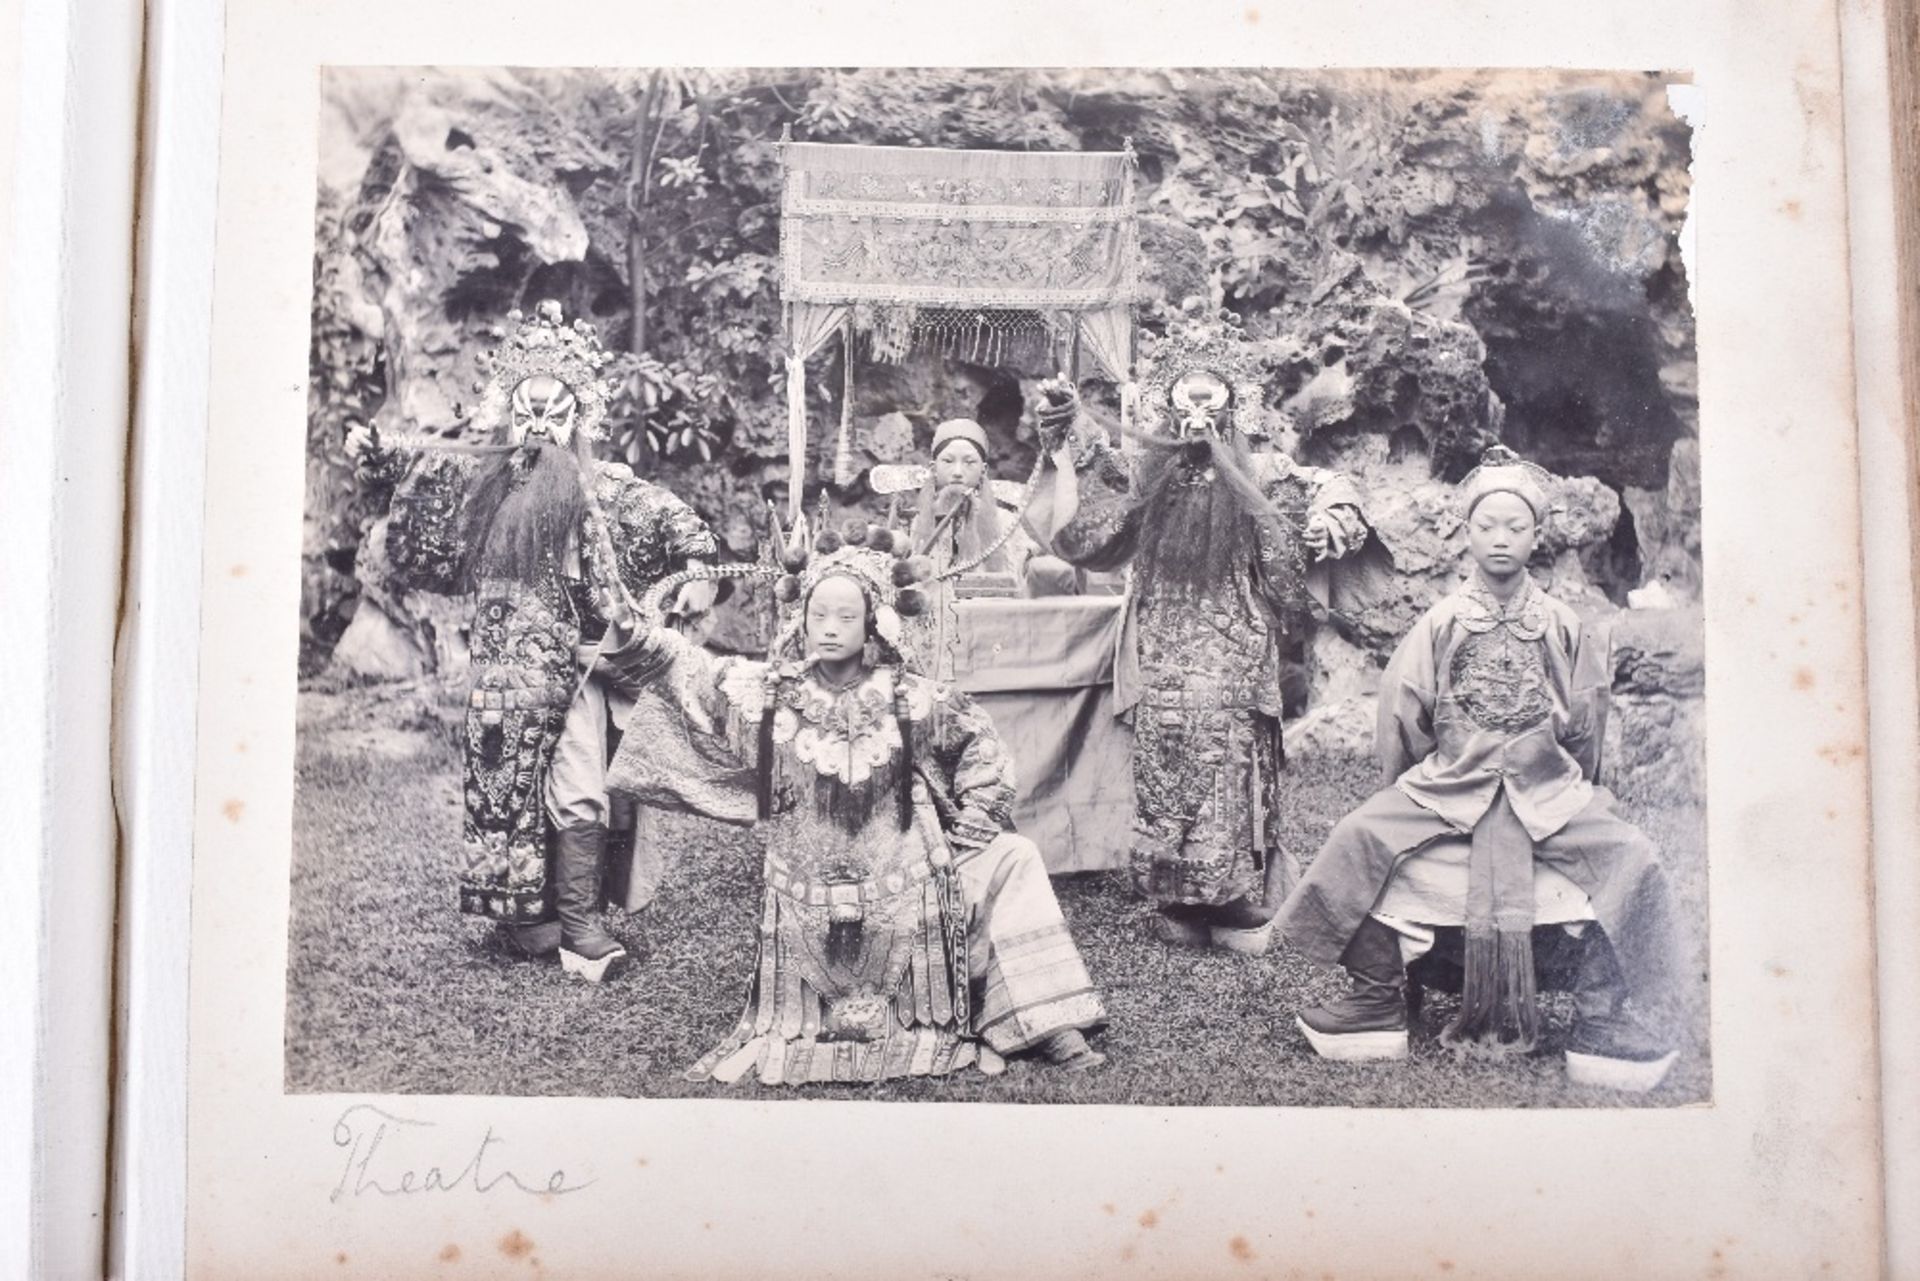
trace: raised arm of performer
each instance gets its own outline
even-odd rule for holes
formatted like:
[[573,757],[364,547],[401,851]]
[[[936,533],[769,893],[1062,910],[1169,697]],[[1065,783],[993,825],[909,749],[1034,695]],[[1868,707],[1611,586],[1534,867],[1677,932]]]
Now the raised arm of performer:
[[464,527],[469,490],[477,468],[477,455],[459,452],[429,452],[390,443],[375,427],[356,423],[345,436],[344,447],[362,486],[392,489],[386,537],[387,558],[402,588],[456,596],[465,589],[462,577],[468,535]]
[[1054,380],[1042,385],[1042,403],[1036,414],[1041,449],[1048,459],[1048,475],[1043,476],[1026,518],[1036,537],[1064,560],[1097,573],[1119,569],[1136,553],[1140,531],[1140,505],[1136,498],[1131,462],[1114,444],[1106,428],[1081,403],[1073,386],[1064,380]]

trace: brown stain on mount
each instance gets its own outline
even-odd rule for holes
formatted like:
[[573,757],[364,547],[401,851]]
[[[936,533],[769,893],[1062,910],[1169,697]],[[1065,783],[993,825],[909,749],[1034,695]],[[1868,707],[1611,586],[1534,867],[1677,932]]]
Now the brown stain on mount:
[[1863,744],[1855,743],[1829,743],[1818,749],[1817,755],[1830,764],[1837,766],[1842,766],[1858,760],[1864,757],[1865,751]]
[[461,1257],[461,1250],[457,1244],[449,1243],[438,1253],[438,1258],[441,1262],[448,1263],[458,1262]]
[[1250,25],[1256,25],[1260,20],[1260,12],[1258,8],[1248,8],[1244,13],[1245,21]]
[[1802,666],[1795,669],[1792,680],[1795,689],[1803,691],[1810,690],[1815,683],[1815,674],[1811,668]]
[[1138,1218],[1139,1226],[1144,1229],[1152,1229],[1158,1226],[1159,1218],[1157,1212],[1151,1208],[1142,1212]]
[[530,1255],[534,1247],[534,1243],[516,1228],[500,1239],[498,1248],[502,1254],[511,1259],[521,1259]]
[[1253,1261],[1257,1256],[1244,1236],[1235,1235],[1228,1243],[1229,1252],[1237,1260],[1244,1263]]
[[244,802],[237,798],[233,798],[226,801],[221,808],[223,814],[230,823],[239,823],[244,812]]

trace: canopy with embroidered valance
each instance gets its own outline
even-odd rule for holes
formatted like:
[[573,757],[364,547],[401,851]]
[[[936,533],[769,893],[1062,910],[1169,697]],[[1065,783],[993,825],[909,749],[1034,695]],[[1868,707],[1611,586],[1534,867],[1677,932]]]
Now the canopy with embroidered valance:
[[790,517],[800,513],[806,457],[806,361],[836,335],[842,338],[846,376],[834,465],[835,483],[851,484],[851,383],[857,339],[873,360],[893,361],[924,346],[983,363],[997,363],[1015,344],[1071,342],[1075,355],[1084,350],[1106,375],[1124,385],[1130,377],[1138,264],[1133,151],[1049,153],[798,143],[783,139],[784,179],[781,230],[781,284],[786,336]]

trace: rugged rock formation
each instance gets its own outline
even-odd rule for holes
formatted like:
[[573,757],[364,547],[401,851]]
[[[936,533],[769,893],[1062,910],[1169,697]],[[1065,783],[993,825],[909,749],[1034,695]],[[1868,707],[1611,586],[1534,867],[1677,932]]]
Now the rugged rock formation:
[[[782,121],[819,140],[948,146],[1137,148],[1146,274],[1143,325],[1193,295],[1236,310],[1270,359],[1269,408],[1305,460],[1358,473],[1399,568],[1392,592],[1359,617],[1329,621],[1301,646],[1296,703],[1316,709],[1289,736],[1303,746],[1361,746],[1370,732],[1372,683],[1397,637],[1461,572],[1464,540],[1449,486],[1497,439],[1570,478],[1534,571],[1583,613],[1621,617],[1620,769],[1640,787],[1691,773],[1681,745],[1698,719],[1697,644],[1700,576],[1697,370],[1681,249],[1690,144],[1658,77],[1506,73],[1072,72],[865,71],[691,76],[658,116],[649,255],[651,382],[636,357],[621,366],[622,452],[639,461],[637,417],[700,423],[710,443],[644,459],[647,471],[701,509],[736,556],[752,556],[787,474],[777,352],[777,136]],[[398,434],[464,436],[478,362],[507,310],[553,296],[623,349],[634,334],[628,208],[637,84],[594,73],[350,73],[328,78],[318,207],[302,664],[392,676],[458,667],[459,609],[397,594],[381,578],[377,498],[355,493],[338,443],[355,421]],[[852,414],[855,480],[829,484],[844,373],[837,342],[811,361],[809,489],[842,512],[883,510],[864,480],[869,466],[921,457],[937,420],[964,413],[988,426],[998,475],[1024,478],[1034,458],[1023,410],[1057,358],[1045,345],[1019,346],[998,369],[927,351],[887,365],[857,353]],[[770,613],[763,592],[744,584],[724,609],[715,643],[748,650],[763,642]]]

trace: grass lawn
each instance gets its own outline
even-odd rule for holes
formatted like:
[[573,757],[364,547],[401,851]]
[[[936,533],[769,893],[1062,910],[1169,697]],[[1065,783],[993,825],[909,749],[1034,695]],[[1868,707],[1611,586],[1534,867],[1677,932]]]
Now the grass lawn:
[[[1544,1049],[1521,1060],[1461,1059],[1434,1039],[1456,1002],[1431,994],[1408,1063],[1335,1066],[1316,1059],[1291,1024],[1296,1008],[1344,993],[1346,981],[1281,947],[1262,959],[1165,947],[1147,933],[1148,910],[1117,873],[1059,877],[1054,888],[1111,1016],[1094,1042],[1111,1060],[1097,1072],[1069,1075],[1016,1060],[1005,1075],[797,1089],[687,1083],[681,1072],[730,1030],[742,1006],[757,914],[760,859],[750,831],[672,815],[656,826],[674,852],[670,882],[644,914],[615,914],[610,925],[641,959],[617,981],[599,987],[563,978],[557,963],[518,961],[494,940],[491,924],[457,914],[454,895],[461,819],[458,755],[409,687],[391,686],[308,690],[301,695],[286,1034],[286,1088],[298,1092],[665,1097],[849,1098],[1010,1102],[1453,1107],[1672,1106],[1710,1097],[1705,964],[1706,879],[1703,811],[1626,808],[1665,850],[1698,983],[1678,1012],[1683,1054],[1666,1084],[1650,1096],[1621,1096],[1568,1087],[1559,1054],[1568,1027],[1565,997],[1551,997]],[[1283,802],[1294,847],[1309,852],[1372,785],[1370,762],[1320,759],[1292,763]]]

